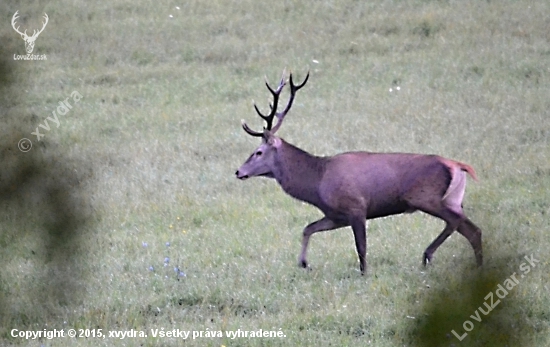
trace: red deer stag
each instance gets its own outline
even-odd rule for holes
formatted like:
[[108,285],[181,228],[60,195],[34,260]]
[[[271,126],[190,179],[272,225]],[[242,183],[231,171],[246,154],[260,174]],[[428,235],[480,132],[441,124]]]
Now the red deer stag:
[[[456,230],[466,238],[474,249],[477,265],[482,266],[482,253],[481,230],[465,216],[462,206],[466,183],[466,172],[477,181],[474,169],[469,165],[434,155],[390,153],[349,152],[327,157],[314,156],[275,135],[292,105],[296,92],[305,85],[309,77],[309,72],[301,84],[295,85],[290,73],[290,95],[288,103],[281,112],[277,112],[279,96],[286,83],[284,73],[279,85],[274,91],[266,81],[267,87],[274,97],[270,112],[266,117],[254,103],[255,112],[268,124],[262,132],[253,131],[243,120],[242,127],[249,135],[262,138],[262,143],[236,172],[236,177],[242,180],[256,176],[274,178],[286,193],[297,199],[318,207],[323,212],[324,217],[306,226],[303,232],[302,247],[298,265],[308,267],[306,256],[309,239],[315,233],[350,226],[353,231],[362,275],[366,269],[366,220],[397,214],[410,213],[419,210],[442,220],[447,224],[440,235],[428,246],[423,255],[424,266],[430,262],[436,249]],[[275,116],[278,122],[272,127]]]

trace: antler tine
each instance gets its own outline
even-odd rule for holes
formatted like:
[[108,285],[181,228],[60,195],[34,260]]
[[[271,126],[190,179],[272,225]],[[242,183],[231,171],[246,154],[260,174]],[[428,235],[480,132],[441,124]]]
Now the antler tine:
[[255,103],[253,105],[258,115],[263,119],[269,124],[269,116],[264,116],[259,109]]
[[265,84],[272,94],[279,94],[286,83],[284,76],[285,76],[286,68],[283,72],[280,83],[276,90],[274,90],[271,88],[267,79],[267,76],[265,76]]
[[257,132],[249,128],[247,124],[246,124],[244,120],[241,120],[241,122],[242,126],[245,131],[246,132],[250,135],[256,137],[263,137],[263,133],[259,132]]
[[292,74],[290,74],[290,78],[291,88],[293,87],[295,90],[296,91],[300,89],[306,84],[308,80],[310,75],[310,71],[308,70],[307,74],[304,80],[300,85],[296,86],[293,83],[292,78]]
[[291,90],[290,91],[290,97],[287,105],[283,111],[275,114],[275,115],[278,119],[278,121],[274,128],[270,131],[274,133],[278,130],[282,123],[284,118],[290,109],[293,103],[294,98],[297,91],[303,87],[307,82],[309,78],[309,69],[308,72],[304,80],[301,84],[297,85],[293,84],[292,73],[290,73],[290,78],[289,76]]

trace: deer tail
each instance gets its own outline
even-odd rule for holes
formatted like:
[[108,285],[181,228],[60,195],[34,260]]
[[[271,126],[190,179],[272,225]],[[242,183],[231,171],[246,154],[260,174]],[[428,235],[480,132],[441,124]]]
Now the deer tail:
[[477,181],[477,176],[474,169],[470,165],[456,161],[443,158],[441,158],[442,163],[448,168],[451,174],[451,181],[447,190],[444,195],[442,199],[445,200],[453,200],[454,203],[460,205],[463,197],[466,183],[465,176],[466,175],[461,172],[465,172],[470,175],[473,179]]
[[466,172],[476,181],[478,181],[477,175],[476,175],[475,171],[472,166],[469,165],[464,163],[458,162],[455,161],[455,163],[461,170]]

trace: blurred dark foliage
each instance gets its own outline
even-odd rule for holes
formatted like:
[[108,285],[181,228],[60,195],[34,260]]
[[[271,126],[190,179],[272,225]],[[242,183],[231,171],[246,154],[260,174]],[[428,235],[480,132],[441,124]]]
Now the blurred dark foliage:
[[[91,216],[91,206],[84,191],[92,170],[83,158],[70,158],[45,136],[39,143],[31,133],[42,119],[26,114],[24,89],[30,82],[32,64],[44,63],[39,61],[14,61],[15,39],[0,38],[0,157],[0,256],[4,261],[0,268],[0,322],[7,324],[18,323],[17,329],[36,324],[41,328],[46,321],[45,313],[51,317],[57,317],[60,312],[52,312],[51,307],[65,306],[79,299],[85,274],[75,266],[85,249],[81,244],[80,237]],[[7,262],[21,262],[22,273],[13,274],[13,265],[11,275],[3,275]],[[19,151],[18,142],[21,138],[30,138],[34,144],[28,152]],[[26,306],[38,303],[42,307],[25,307],[20,301],[29,297],[34,300]],[[24,285],[12,283],[15,278],[24,278]],[[34,273],[29,274],[27,264],[34,264]],[[32,244],[24,240],[39,240]]]
[[[528,303],[524,302],[514,294],[521,289],[521,272],[518,267],[525,259],[506,257],[489,257],[485,257],[490,260],[481,268],[464,267],[448,273],[449,280],[432,286],[429,290],[431,294],[422,304],[422,310],[413,322],[412,335],[415,340],[414,346],[423,347],[464,346],[530,346],[531,339],[536,332],[528,323],[528,312],[524,309],[529,307]],[[502,300],[494,292],[515,272],[519,282]],[[467,324],[466,327],[472,331],[465,331],[464,324],[468,319],[474,326]],[[489,293],[493,293],[492,297],[487,297]],[[489,314],[484,314],[478,307]],[[456,337],[453,330],[462,340]]]

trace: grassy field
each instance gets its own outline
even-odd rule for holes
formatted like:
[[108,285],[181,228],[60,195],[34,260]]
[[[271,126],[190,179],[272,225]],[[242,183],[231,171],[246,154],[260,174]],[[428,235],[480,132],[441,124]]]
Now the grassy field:
[[[231,1],[170,1],[52,2],[6,0],[0,6],[0,242],[0,346],[396,346],[550,346],[549,228],[550,202],[550,4],[547,0],[493,1]],[[313,235],[309,250],[310,272],[296,267],[303,226],[321,217],[320,212],[285,195],[272,179],[235,180],[234,172],[260,142],[241,131],[241,118],[256,130],[263,126],[252,107],[252,99],[265,111],[270,103],[263,76],[275,83],[286,66],[300,81],[310,69],[310,81],[300,92],[279,134],[288,141],[319,156],[351,150],[434,153],[466,162],[475,168],[481,181],[468,183],[464,211],[483,231],[485,266],[478,270],[469,243],[456,233],[437,250],[432,267],[421,267],[422,252],[444,227],[440,221],[420,213],[369,221],[367,275],[361,277],[350,228]],[[39,29],[45,11],[50,22],[37,39],[34,54],[46,54],[47,61],[16,61],[13,56],[25,54],[24,42],[9,23],[18,9],[20,28]],[[108,337],[42,339],[30,341],[14,336],[14,331],[82,330]],[[519,282],[480,323],[470,316],[515,272]],[[285,337],[225,337],[236,330],[281,332]],[[152,336],[157,331],[191,331],[188,339]],[[108,331],[145,332],[148,337],[109,337]],[[21,138],[32,140],[32,149],[24,154],[16,147]],[[521,270],[526,256],[540,261],[527,273]],[[67,99],[71,109],[59,109],[59,102]],[[32,133],[38,129],[43,136],[40,141]]]

